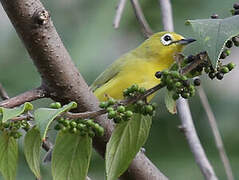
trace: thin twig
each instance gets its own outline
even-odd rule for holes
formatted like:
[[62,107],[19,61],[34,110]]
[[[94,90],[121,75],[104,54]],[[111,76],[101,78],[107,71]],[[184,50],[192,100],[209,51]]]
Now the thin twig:
[[125,7],[127,0],[119,0],[119,2],[116,9],[116,13],[113,23],[113,27],[116,29],[119,27],[120,21]]
[[148,38],[153,34],[153,32],[145,18],[139,3],[138,0],[131,0],[131,3],[135,13],[137,19],[141,27],[141,29],[145,37]]
[[2,99],[3,100],[9,99],[9,97],[6,91],[3,87],[1,83],[0,84],[0,96]]
[[188,103],[185,99],[181,98],[177,102],[177,111],[179,112],[179,116],[181,120],[182,123],[181,128],[183,131],[189,144],[191,150],[195,158],[196,163],[197,163],[201,170],[206,180],[217,180],[217,178],[211,165],[207,158],[203,148],[201,144],[195,129],[192,118]]
[[208,118],[209,123],[213,133],[215,142],[220,155],[221,160],[224,166],[227,177],[228,180],[234,180],[234,178],[230,164],[230,163],[225,150],[224,147],[221,135],[220,136],[219,128],[218,130],[216,119],[208,101],[208,99],[204,90],[202,86],[199,86],[198,88],[198,92],[201,102],[206,113]]
[[173,20],[172,9],[171,5],[170,0],[159,0],[160,6],[161,11],[162,19],[163,26],[165,31],[168,31],[172,32],[174,31]]
[[44,89],[40,87],[39,88],[33,89],[25,92],[19,95],[14,97],[0,102],[0,107],[5,107],[9,108],[13,107],[18,106],[26,102],[34,101],[35,100],[46,97],[46,93]]
[[[198,137],[193,122],[189,106],[187,100],[183,99],[184,98],[179,98],[176,104],[178,113],[181,120],[183,129],[184,129],[185,135],[189,144],[191,150],[194,156],[195,160],[199,167],[206,180],[217,180],[217,178],[211,165],[206,155]],[[162,11],[161,11],[163,19],[164,30],[170,31],[172,32],[174,31],[173,26],[173,21],[172,17],[171,4],[170,0],[160,0],[160,3]],[[186,70],[184,73],[187,72]]]

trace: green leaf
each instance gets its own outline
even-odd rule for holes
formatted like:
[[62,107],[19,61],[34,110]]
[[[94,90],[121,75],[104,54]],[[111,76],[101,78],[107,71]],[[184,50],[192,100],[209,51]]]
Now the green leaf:
[[25,112],[33,109],[33,105],[31,103],[27,102],[25,103],[23,103],[25,104],[15,108],[8,108],[0,107],[0,113],[2,114],[1,118],[2,117],[1,121],[4,122],[6,122],[8,120],[18,116],[24,113]]
[[153,119],[149,116],[145,116],[140,114],[134,114],[131,120],[123,122],[119,124],[117,124],[115,129],[107,145],[106,152],[106,170],[107,180],[114,180],[116,179],[127,169],[131,162],[139,151],[146,141],[149,133],[152,120]]
[[88,135],[84,136],[80,136],[79,133],[74,134],[74,133],[60,131],[57,136],[53,152],[52,159],[52,172],[53,180],[85,180],[87,175],[88,170],[91,156],[92,148],[92,140]]
[[39,130],[35,127],[33,127],[33,128],[29,130],[25,136],[24,141],[24,152],[26,159],[27,163],[31,170],[38,179],[40,179],[41,176],[40,171],[40,157],[41,139]]
[[44,140],[46,136],[48,129],[51,123],[56,117],[62,113],[70,110],[71,109],[76,108],[77,104],[74,102],[72,102],[68,104],[63,106],[63,107],[58,109],[42,108],[37,109],[34,113],[35,120],[36,124],[40,131],[41,139]]
[[193,37],[191,38],[195,38],[197,41],[188,47],[185,52],[187,55],[191,54],[195,54],[206,50],[212,63],[214,67],[215,67],[225,44],[227,40],[239,34],[239,16],[233,16],[228,18],[222,19],[210,19],[192,20],[188,20],[186,23],[191,29]]
[[16,139],[13,139],[15,138],[9,136],[6,132],[2,132],[1,134],[0,132],[0,171],[3,176],[5,180],[15,180],[16,178],[17,167],[18,153],[18,145]]
[[176,101],[172,98],[173,92],[174,91],[170,91],[166,90],[165,99],[165,104],[168,110],[171,114],[176,114],[177,112],[176,105]]

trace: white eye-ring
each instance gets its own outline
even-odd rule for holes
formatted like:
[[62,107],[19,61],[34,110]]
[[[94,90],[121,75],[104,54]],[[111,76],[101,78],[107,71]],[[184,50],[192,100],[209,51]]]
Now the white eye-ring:
[[166,46],[171,44],[173,40],[172,37],[172,35],[170,34],[166,34],[162,36],[161,39],[161,43]]

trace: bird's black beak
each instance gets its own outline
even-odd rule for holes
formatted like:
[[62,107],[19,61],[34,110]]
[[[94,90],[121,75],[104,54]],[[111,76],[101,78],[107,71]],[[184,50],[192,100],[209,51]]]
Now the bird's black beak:
[[182,45],[186,45],[191,43],[197,40],[190,38],[187,39],[182,39],[178,41],[175,41],[175,43],[178,43]]

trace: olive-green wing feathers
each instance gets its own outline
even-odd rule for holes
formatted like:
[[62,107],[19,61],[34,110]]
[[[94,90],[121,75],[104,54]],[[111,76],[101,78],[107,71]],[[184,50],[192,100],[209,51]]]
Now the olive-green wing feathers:
[[100,87],[116,76],[121,70],[123,66],[124,66],[126,61],[130,59],[129,57],[132,56],[129,54],[131,53],[127,54],[118,59],[112,64],[108,67],[107,67],[105,71],[100,74],[97,78],[92,84],[91,87],[90,87],[93,92],[98,88]]

